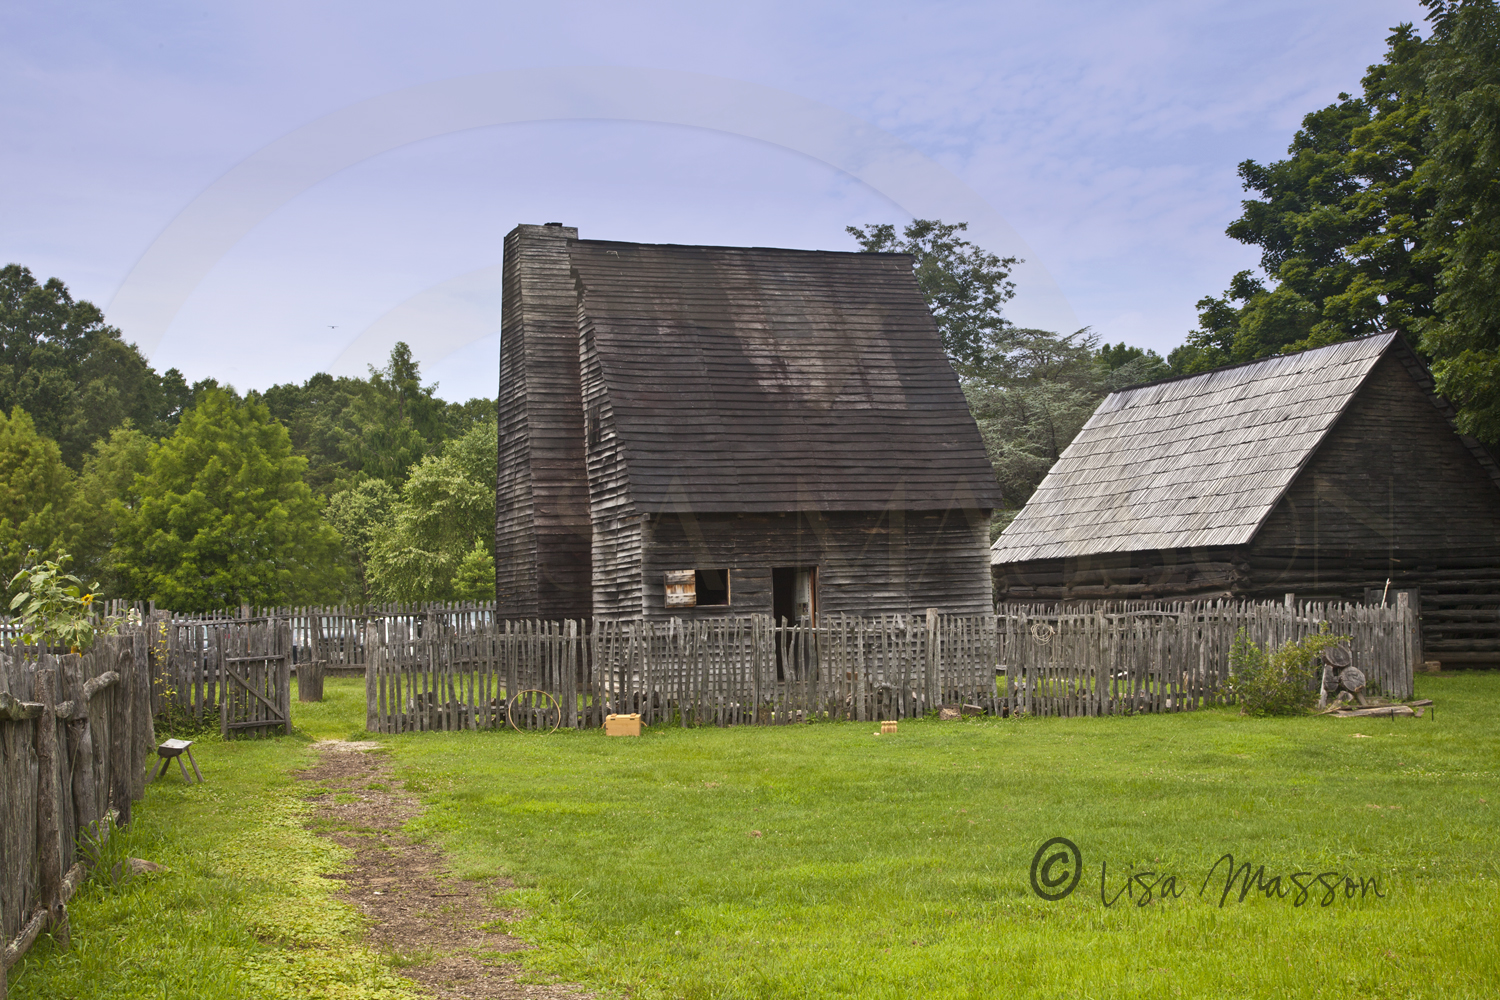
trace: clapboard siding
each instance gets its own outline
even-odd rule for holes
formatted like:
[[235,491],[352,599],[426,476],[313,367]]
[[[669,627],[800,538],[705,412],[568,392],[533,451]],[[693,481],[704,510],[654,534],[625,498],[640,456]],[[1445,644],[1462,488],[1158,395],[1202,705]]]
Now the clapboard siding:
[[609,396],[602,379],[592,328],[581,295],[578,312],[582,393],[592,529],[592,578],[594,615],[607,618],[634,618],[642,613],[642,525],[630,495],[628,479]]
[[506,237],[505,248],[500,385],[500,434],[496,518],[497,604],[502,617],[586,618],[591,612],[591,538],[580,397],[576,298],[567,263],[567,242],[577,236],[576,229],[552,226],[519,226]]
[[[818,567],[818,612],[829,614],[913,613],[935,606],[945,614],[982,614],[992,609],[992,592],[986,548],[988,512],[970,509],[945,511],[820,512],[815,510],[775,514],[678,512],[650,516],[649,520],[636,522],[642,533],[642,616],[649,618],[772,613],[772,569],[782,567]],[[667,610],[664,605],[664,572],[685,569],[730,569],[732,605]]]

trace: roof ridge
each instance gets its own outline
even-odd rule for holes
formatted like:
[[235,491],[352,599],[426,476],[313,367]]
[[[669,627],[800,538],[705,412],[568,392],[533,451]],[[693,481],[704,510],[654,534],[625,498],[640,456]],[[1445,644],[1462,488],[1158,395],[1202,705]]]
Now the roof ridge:
[[1349,344],[1358,343],[1384,337],[1394,340],[1400,337],[1399,331],[1386,330],[1351,338],[1333,343],[1303,349],[1220,366],[1202,371],[1168,376],[1148,382],[1134,384],[1111,392],[1106,398],[1122,393],[1169,383],[1184,381],[1261,364],[1265,364],[1314,352],[1328,350]]

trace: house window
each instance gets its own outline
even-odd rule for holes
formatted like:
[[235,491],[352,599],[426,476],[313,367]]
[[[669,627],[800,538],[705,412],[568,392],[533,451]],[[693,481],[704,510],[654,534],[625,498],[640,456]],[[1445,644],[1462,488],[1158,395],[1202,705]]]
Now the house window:
[[682,570],[668,571],[664,574],[665,594],[665,607],[670,608],[717,606],[728,606],[730,602],[730,571],[726,569],[707,570]]

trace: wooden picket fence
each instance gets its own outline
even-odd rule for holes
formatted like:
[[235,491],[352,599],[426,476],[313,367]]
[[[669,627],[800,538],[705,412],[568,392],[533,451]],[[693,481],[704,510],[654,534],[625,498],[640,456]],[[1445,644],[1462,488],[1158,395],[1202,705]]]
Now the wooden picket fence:
[[66,903],[82,882],[93,850],[106,838],[111,825],[129,823],[132,803],[144,795],[145,771],[155,743],[145,666],[148,655],[144,631],[98,638],[88,653],[55,655],[35,647],[0,642],[0,941],[4,946],[0,967],[0,999],[5,995],[5,974],[44,929],[65,943],[67,939]]
[[[371,622],[386,622],[412,629],[430,621],[456,628],[472,628],[494,622],[493,606],[476,602],[424,602],[317,607],[307,606],[266,607],[253,606],[202,613],[171,613],[171,622],[207,629],[233,622],[274,620],[285,624],[289,631],[293,665],[316,662],[334,671],[363,669],[367,661],[365,640],[366,626]],[[154,609],[141,605],[144,615],[148,618]]]
[[1373,690],[1395,698],[1411,698],[1415,665],[1421,658],[1420,635],[1416,614],[1402,596],[1394,606],[1312,602],[1091,602],[1068,605],[1008,605],[999,625],[1010,708],[1027,714],[1077,716],[1190,710],[1209,703],[1232,701],[1228,688],[1230,647],[1241,630],[1256,643],[1270,650],[1324,630],[1349,637],[1354,660]]
[[917,716],[948,703],[967,703],[998,712],[994,666],[997,636],[993,616],[962,618],[933,615],[871,618],[824,616],[818,625],[775,623],[767,616],[663,621],[509,621],[486,624],[372,622],[366,644],[377,651],[367,669],[367,725],[375,733],[504,726],[508,720],[521,728],[541,728],[551,717],[528,700],[517,717],[515,696],[534,691],[550,696],[558,724],[568,727],[600,726],[606,714],[639,712],[647,723],[715,724],[782,723],[818,718],[868,720]]
[[1351,651],[1373,688],[1395,697],[1409,697],[1420,648],[1415,613],[1407,606],[1219,601],[1008,606],[994,616],[888,615],[877,618],[822,615],[817,624],[774,622],[767,616],[657,621],[540,622],[392,618],[370,621],[363,642],[373,653],[366,668],[367,726],[376,732],[490,728],[511,723],[523,728],[600,726],[608,713],[641,713],[644,722],[690,725],[780,724],[818,719],[867,721],[916,717],[943,707],[994,714],[1079,715],[1180,711],[1230,701],[1228,651],[1241,628],[1253,641],[1273,647],[1325,629],[1352,637]]
[[291,626],[287,620],[273,617],[226,618],[213,616],[179,616],[151,609],[142,629],[149,642],[151,670],[150,696],[153,714],[161,715],[171,708],[197,723],[218,719],[222,738],[290,733],[290,681],[294,655]]

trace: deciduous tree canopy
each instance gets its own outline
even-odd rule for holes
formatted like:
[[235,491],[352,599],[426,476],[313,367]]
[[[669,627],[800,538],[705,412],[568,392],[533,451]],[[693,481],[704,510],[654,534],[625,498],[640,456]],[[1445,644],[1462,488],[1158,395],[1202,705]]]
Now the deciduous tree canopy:
[[63,463],[58,444],[39,433],[27,412],[17,405],[8,416],[0,411],[0,584],[5,584],[21,569],[29,551],[35,549],[41,558],[53,558],[68,548],[75,529],[71,521],[72,475]]
[[1000,257],[978,247],[958,235],[967,229],[967,223],[946,224],[938,220],[918,220],[908,223],[898,234],[894,225],[882,223],[846,228],[865,252],[899,252],[913,255],[915,277],[940,331],[947,354],[960,371],[977,371],[993,360],[997,343],[1008,325],[1001,308],[1016,292],[1009,273],[1021,260],[1015,257]]
[[1491,443],[1500,442],[1500,347],[1500,199],[1495,180],[1500,174],[1500,17],[1495,0],[1424,0],[1432,33],[1424,40],[1410,23],[1392,30],[1383,62],[1368,68],[1359,97],[1341,94],[1338,102],[1306,116],[1284,159],[1267,165],[1245,160],[1238,168],[1246,189],[1260,196],[1243,202],[1244,214],[1226,230],[1231,237],[1261,248],[1261,277],[1247,270],[1234,276],[1226,293],[1199,300],[1199,327],[1170,358],[1175,370],[1192,372],[1383,331],[1400,331],[1431,363],[1440,390],[1459,406],[1459,428]]
[[118,330],[105,324],[100,310],[86,301],[74,301],[63,283],[55,278],[39,284],[27,268],[13,264],[0,268],[0,409],[8,413],[18,404],[30,414],[40,432],[57,443],[65,463],[77,470],[92,445],[126,420],[154,434],[167,432],[193,393],[175,368],[159,377],[134,346],[123,341]]

